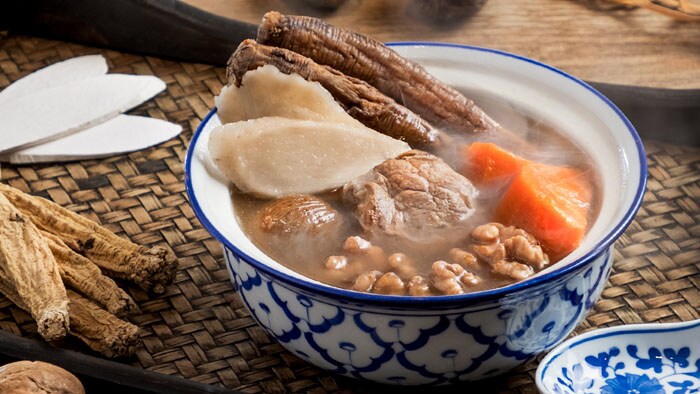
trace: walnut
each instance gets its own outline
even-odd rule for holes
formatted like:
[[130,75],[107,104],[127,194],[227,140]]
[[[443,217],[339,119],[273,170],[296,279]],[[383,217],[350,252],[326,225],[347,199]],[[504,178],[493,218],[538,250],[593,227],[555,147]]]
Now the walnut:
[[403,279],[409,279],[416,276],[417,274],[415,263],[404,254],[402,253],[394,253],[388,256],[387,260],[389,267]]
[[481,281],[481,279],[475,274],[471,272],[467,271],[465,271],[465,272],[460,278],[460,282],[464,285],[468,287],[472,287],[478,285]]
[[490,223],[483,225],[479,226],[474,229],[471,234],[473,240],[477,242],[484,243],[492,243],[497,242],[500,234],[500,230],[503,226],[497,223]]
[[525,279],[534,274],[534,271],[532,267],[528,265],[520,263],[505,260],[501,260],[497,262],[492,266],[493,272],[501,275],[508,276],[512,278],[517,280],[521,280]]
[[431,293],[428,281],[422,276],[414,276],[408,281],[407,285],[408,294],[412,296],[427,296],[431,294]]
[[349,262],[353,263],[353,265],[362,265],[368,268],[380,270],[384,270],[387,268],[386,261],[386,255],[383,249],[377,246],[373,246],[372,243],[359,236],[351,236],[346,239],[343,245],[343,249],[348,257]]
[[327,257],[324,262],[324,265],[327,269],[338,270],[345,268],[347,265],[348,261],[346,257],[341,255],[333,255]]
[[549,258],[543,251],[536,238],[522,229],[512,226],[507,227],[499,223],[489,223],[475,228],[470,235],[477,244],[472,246],[472,251],[480,258],[491,266],[492,272],[519,280],[532,276],[536,270],[541,270],[549,264]]
[[476,270],[480,268],[479,260],[472,254],[462,249],[456,248],[452,248],[448,253],[449,259],[453,262],[459,264],[472,270]]
[[373,267],[378,268],[386,268],[387,259],[386,255],[384,251],[381,247],[375,246],[371,246],[366,253],[366,259],[371,263]]
[[448,295],[461,294],[465,293],[465,287],[472,287],[480,283],[480,278],[473,273],[468,271],[459,264],[451,264],[441,260],[433,263],[431,269],[430,280],[433,287],[442,293]]
[[372,245],[370,242],[359,236],[349,236],[345,241],[343,245],[343,249],[346,253],[351,254],[358,254],[362,253],[367,252]]
[[382,276],[382,272],[375,270],[371,270],[373,271],[368,271],[361,274],[356,278],[353,284],[352,289],[353,290],[364,292],[371,292],[372,288],[379,277]]
[[405,295],[405,285],[403,281],[399,276],[392,272],[388,272],[379,277],[372,288],[372,292],[381,294],[394,295]]
[[78,378],[69,372],[55,365],[39,361],[19,361],[0,366],[0,392],[4,393],[23,394],[85,394],[85,390]]
[[525,263],[538,270],[543,269],[549,262],[548,258],[539,245],[533,243],[528,239],[521,235],[517,235],[504,241],[505,249],[510,252],[515,260],[519,262]]

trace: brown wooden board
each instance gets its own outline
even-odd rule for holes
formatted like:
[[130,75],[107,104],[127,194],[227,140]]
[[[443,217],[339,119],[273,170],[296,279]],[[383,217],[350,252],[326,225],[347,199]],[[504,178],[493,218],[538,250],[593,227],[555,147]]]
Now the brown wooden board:
[[[168,245],[178,256],[181,264],[174,284],[160,297],[151,296],[134,287],[127,288],[142,310],[130,319],[141,327],[143,344],[132,359],[105,361],[104,374],[108,376],[116,364],[128,367],[118,379],[125,382],[139,375],[141,370],[249,393],[309,392],[314,393],[423,393],[425,389],[394,388],[339,377],[310,365],[283,349],[255,323],[231,285],[222,260],[221,246],[204,230],[187,202],[183,181],[183,158],[193,131],[214,104],[213,98],[225,81],[224,69],[202,64],[182,63],[36,38],[5,36],[0,43],[0,88],[33,71],[60,60],[91,53],[102,53],[108,60],[111,72],[157,75],[167,83],[167,90],[130,113],[164,119],[183,125],[183,135],[151,149],[106,159],[51,165],[17,166],[2,165],[2,181],[28,192],[45,197],[105,225],[109,229],[142,245]],[[700,317],[700,148],[646,140],[650,175],[647,194],[637,218],[617,243],[616,262],[606,290],[584,323],[575,330],[578,334],[598,327],[645,322],[689,321]],[[0,336],[0,351],[15,357],[42,358],[49,349],[37,337],[31,317],[0,296],[0,330],[28,338],[28,343]],[[535,393],[534,372],[537,365],[535,360],[499,379],[468,385],[474,392]],[[96,363],[94,376],[99,373],[96,360],[75,353],[59,351],[63,367],[90,373],[85,360]],[[160,392],[178,393],[179,383],[163,380]],[[78,344],[68,343],[71,349],[99,358]],[[442,388],[430,392],[450,392],[456,388]]]
[[[619,106],[636,126],[641,135],[676,143],[700,145],[700,135],[694,125],[700,124],[700,46],[699,23],[671,24],[669,18],[643,10],[597,11],[588,6],[597,0],[570,1],[538,0],[521,3],[499,0],[470,0],[453,2],[416,0],[344,1],[307,0],[250,2],[242,1],[188,0],[192,5],[176,0],[74,0],[68,3],[62,0],[29,0],[22,2],[12,2],[0,15],[0,29],[80,42],[137,53],[224,66],[232,52],[244,38],[256,37],[257,24],[266,10],[275,9],[285,12],[317,15],[335,24],[363,32],[383,41],[410,40],[433,40],[503,49],[555,65],[578,77],[584,77]],[[487,3],[476,12],[448,23],[433,18],[425,20],[411,11],[421,2],[434,12],[449,8],[450,12],[468,9],[466,3]],[[340,4],[338,9],[309,7],[313,4]],[[597,31],[592,31],[589,25],[594,19]],[[616,41],[606,37],[615,31]],[[513,19],[509,15],[516,11],[520,17]]]
[[[585,80],[609,84],[674,89],[700,89],[700,22],[682,22],[646,9],[612,9],[610,0],[347,0],[343,1],[335,0],[182,0],[187,3],[217,15],[258,25],[265,12],[273,10],[291,14],[314,15],[336,25],[353,29],[382,41],[436,41],[489,47],[519,54],[550,64]],[[483,7],[472,13],[462,12],[475,3],[483,3]],[[338,4],[337,8],[323,9],[312,6],[319,3]]]

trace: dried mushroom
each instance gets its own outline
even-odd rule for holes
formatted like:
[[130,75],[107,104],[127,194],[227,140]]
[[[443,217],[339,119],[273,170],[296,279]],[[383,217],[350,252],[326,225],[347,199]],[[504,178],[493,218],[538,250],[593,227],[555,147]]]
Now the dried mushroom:
[[271,201],[260,212],[257,219],[261,230],[267,233],[277,235],[299,233],[304,233],[308,235],[317,235],[336,228],[342,224],[342,218],[337,211],[328,203],[319,197],[308,195],[291,195]]

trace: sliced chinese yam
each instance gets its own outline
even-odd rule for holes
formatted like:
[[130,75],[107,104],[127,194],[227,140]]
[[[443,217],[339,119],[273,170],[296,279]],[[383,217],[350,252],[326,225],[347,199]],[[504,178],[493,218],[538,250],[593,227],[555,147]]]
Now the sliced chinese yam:
[[[330,67],[317,64],[311,59],[286,49],[261,45],[253,40],[244,40],[232,55],[228,62],[227,73],[231,83],[238,85],[242,83],[244,75],[250,71],[266,65],[273,65],[284,74],[297,74],[309,81],[318,82],[326,89],[348,114],[370,128],[382,133],[407,142],[415,146],[428,146],[436,142],[444,135],[419,116],[409,110],[364,81],[348,76]],[[278,93],[274,90],[271,94]]]
[[221,172],[242,191],[263,197],[277,197],[293,194],[311,194],[334,189],[365,173],[378,164],[409,150],[408,144],[364,127],[357,127],[331,122],[319,122],[273,117],[267,117],[242,122],[232,123],[217,127],[211,134],[208,145],[213,161]]
[[85,79],[95,76],[107,74],[108,68],[105,58],[101,55],[88,55],[73,58],[50,65],[32,73],[14,82],[9,86],[0,92],[0,105],[20,97],[36,93],[42,90]]
[[23,96],[0,105],[0,117],[3,121],[3,136],[0,140],[0,152],[21,149],[70,135],[108,120],[131,108],[140,104],[165,89],[165,83],[157,77],[114,74],[109,74],[75,81]]
[[6,161],[16,164],[54,162],[95,159],[145,149],[168,140],[178,135],[182,129],[180,125],[153,118],[127,115],[119,115],[95,126],[68,136],[20,150],[0,155],[0,161]]
[[356,126],[362,126],[360,122],[348,115],[342,107],[336,102],[331,94],[319,83],[306,80],[297,74],[287,74],[280,72],[274,65],[266,65],[254,70],[247,71],[243,76],[239,87],[234,84],[224,87],[216,99],[217,113],[223,124],[271,116],[305,120],[334,122]]

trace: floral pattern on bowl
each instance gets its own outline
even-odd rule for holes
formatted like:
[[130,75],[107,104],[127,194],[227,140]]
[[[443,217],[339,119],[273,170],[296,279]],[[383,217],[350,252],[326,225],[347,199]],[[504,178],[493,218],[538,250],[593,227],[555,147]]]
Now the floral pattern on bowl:
[[683,394],[700,393],[700,320],[683,323],[632,325],[598,330],[572,338],[558,346],[541,362],[536,374],[537,386],[543,393],[562,394],[626,394],[630,393],[645,394]]

